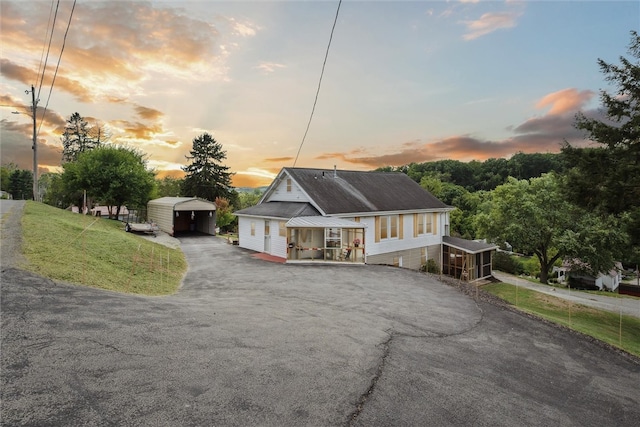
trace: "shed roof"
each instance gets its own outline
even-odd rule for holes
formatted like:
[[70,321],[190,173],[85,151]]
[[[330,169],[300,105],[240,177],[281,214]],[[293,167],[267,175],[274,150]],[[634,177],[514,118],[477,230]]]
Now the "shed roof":
[[355,213],[413,210],[446,209],[450,207],[432,195],[405,174],[400,173],[313,169],[309,168],[284,168],[282,173],[287,173],[313,201],[325,215]]
[[271,217],[287,219],[300,216],[315,216],[320,214],[310,203],[291,202],[266,202],[234,212],[235,215],[241,216],[245,215],[250,216]]
[[152,200],[148,202],[149,205],[164,206],[170,207],[175,211],[193,211],[212,210],[216,210],[216,204],[207,200],[194,197],[163,197],[161,198]]
[[311,216],[304,216],[292,218],[287,222],[286,227],[292,227],[317,228],[366,228],[366,224],[335,217]]
[[448,236],[443,236],[443,243],[449,246],[457,248],[469,253],[473,254],[498,249],[497,245],[478,242],[472,240],[468,240],[456,237]]

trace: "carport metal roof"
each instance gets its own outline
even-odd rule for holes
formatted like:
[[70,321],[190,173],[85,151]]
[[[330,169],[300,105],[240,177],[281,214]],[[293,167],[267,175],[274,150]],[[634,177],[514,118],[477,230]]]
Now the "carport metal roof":
[[152,205],[165,206],[172,207],[174,211],[209,211],[216,210],[216,206],[215,203],[202,199],[194,197],[163,197],[147,202]]
[[286,227],[293,228],[358,228],[366,229],[366,224],[362,223],[335,217],[315,216],[308,216],[304,217],[298,217],[292,218],[286,223]]

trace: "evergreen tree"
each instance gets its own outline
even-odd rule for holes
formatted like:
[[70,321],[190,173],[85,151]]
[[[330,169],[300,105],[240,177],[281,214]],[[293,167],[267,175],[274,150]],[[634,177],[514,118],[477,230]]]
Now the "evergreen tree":
[[12,195],[13,199],[20,200],[29,200],[33,199],[33,175],[31,171],[27,170],[15,169],[9,174],[9,187],[8,192]]
[[182,185],[182,194],[185,196],[193,196],[202,198],[214,202],[216,198],[221,197],[232,201],[238,197],[231,185],[231,180],[233,173],[229,172],[229,168],[221,163],[226,157],[226,153],[223,149],[221,144],[216,141],[210,134],[205,133],[193,139],[193,146],[189,156],[185,156],[191,163],[181,169],[187,173]]
[[603,120],[579,114],[576,119],[576,127],[585,131],[589,139],[600,144],[601,146],[581,149],[565,144],[563,152],[571,169],[567,175],[568,184],[567,193],[575,202],[603,216],[614,215],[622,220],[631,238],[631,250],[626,255],[626,260],[636,263],[640,262],[640,37],[634,30],[628,51],[636,62],[620,57],[620,65],[610,64],[599,58],[598,63],[606,79],[617,87],[615,93],[601,92],[601,101],[605,109],[606,118]]

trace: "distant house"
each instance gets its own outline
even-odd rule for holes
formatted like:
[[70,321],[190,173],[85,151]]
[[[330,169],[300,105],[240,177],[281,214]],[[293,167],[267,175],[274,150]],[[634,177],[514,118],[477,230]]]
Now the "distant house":
[[257,205],[235,212],[238,218],[239,243],[241,247],[286,259],[286,263],[307,262],[366,264],[384,264],[416,269],[432,258],[449,275],[471,281],[491,276],[491,253],[497,246],[449,237],[449,213],[453,208],[443,203],[403,173],[369,172],[300,168],[282,168]]
[[[109,217],[109,207],[105,206],[95,205],[90,211],[92,216]],[[119,219],[121,219],[125,216],[129,214],[128,208],[125,206],[121,206],[119,213]],[[117,207],[113,206],[112,209],[113,214],[115,214]]]
[[557,272],[559,283],[567,284],[573,288],[597,290],[606,290],[616,292],[622,281],[622,273],[623,269],[622,264],[618,262],[607,272],[602,272],[595,276],[579,269],[573,268],[572,263],[566,262],[560,267],[553,267],[553,272]]

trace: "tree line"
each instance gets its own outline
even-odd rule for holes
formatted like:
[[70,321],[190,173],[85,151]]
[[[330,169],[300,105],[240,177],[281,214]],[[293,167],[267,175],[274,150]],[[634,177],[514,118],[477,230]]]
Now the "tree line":
[[572,264],[572,268],[582,270],[594,275],[609,271],[617,260],[632,268],[640,264],[640,37],[632,31],[629,52],[632,60],[620,56],[620,64],[612,64],[599,59],[598,64],[607,81],[616,89],[612,92],[600,91],[603,117],[588,117],[581,112],[576,116],[575,124],[595,146],[586,148],[575,147],[564,141],[560,154],[517,154],[509,159],[490,159],[484,162],[463,162],[448,160],[380,169],[405,173],[444,202],[457,208],[451,212],[451,234],[470,239],[487,239],[505,248],[535,256],[540,264],[540,281],[546,283],[554,264],[563,260]]
[[[231,213],[238,202],[238,195],[231,185],[232,172],[222,162],[227,156],[221,145],[208,132],[194,138],[190,155],[186,156],[187,165],[182,168],[186,177],[179,179],[167,177],[161,180],[156,178],[156,171],[148,167],[146,154],[132,147],[109,143],[110,131],[100,124],[90,124],[77,111],[67,119],[61,141],[63,149],[61,159],[62,173],[44,173],[39,181],[42,202],[61,208],[67,208],[74,205],[88,212],[95,205],[107,206],[110,217],[117,218],[123,206],[133,209],[145,210],[148,200],[166,196],[193,196],[216,202],[218,209],[218,225],[224,227],[233,223],[234,218]],[[15,165],[4,165],[1,169],[0,182],[2,189],[17,199],[33,199],[33,177],[31,171],[18,169]]]

